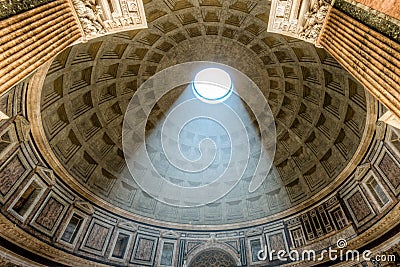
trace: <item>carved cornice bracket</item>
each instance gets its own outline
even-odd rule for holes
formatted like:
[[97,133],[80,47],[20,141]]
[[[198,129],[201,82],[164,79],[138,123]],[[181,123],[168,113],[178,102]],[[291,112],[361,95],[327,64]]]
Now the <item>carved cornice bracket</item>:
[[75,11],[83,32],[84,36],[81,41],[85,42],[92,39],[105,35],[113,33],[138,29],[147,28],[147,24],[143,4],[141,0],[113,0],[109,1],[105,0],[69,0],[71,5]]
[[331,5],[324,0],[272,0],[270,16],[269,18],[268,31],[296,38],[312,43],[317,46],[317,41],[330,6]]

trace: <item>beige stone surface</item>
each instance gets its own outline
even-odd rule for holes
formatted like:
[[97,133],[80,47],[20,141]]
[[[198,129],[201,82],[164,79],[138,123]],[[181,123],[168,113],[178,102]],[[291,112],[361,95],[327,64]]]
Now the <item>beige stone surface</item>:
[[379,33],[372,30],[366,26],[335,9],[332,8],[327,18],[325,26],[319,38],[319,43],[337,60],[374,95],[377,99],[398,116],[400,116],[400,63],[399,59],[400,51],[400,45]]
[[397,0],[383,0],[385,1],[379,0],[356,0],[356,2],[363,4],[369,7],[379,11],[395,18],[400,19],[400,2]]
[[0,95],[17,83],[25,78],[44,63],[50,60],[66,47],[81,37],[81,33],[70,6],[66,0],[59,0],[44,5],[24,13],[14,16],[0,22]]

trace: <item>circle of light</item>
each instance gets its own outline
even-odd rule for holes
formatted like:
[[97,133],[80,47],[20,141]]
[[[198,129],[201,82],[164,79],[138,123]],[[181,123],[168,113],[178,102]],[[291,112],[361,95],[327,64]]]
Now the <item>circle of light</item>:
[[[252,111],[260,127],[261,141],[261,150],[253,175],[249,174],[252,178],[248,185],[248,191],[251,193],[258,189],[266,178],[272,166],[276,147],[276,132],[274,118],[271,110],[265,97],[255,83],[244,74],[236,69],[223,64],[204,61],[198,61],[179,64],[165,69],[157,73],[143,83],[131,99],[124,116],[122,142],[124,155],[129,172],[139,187],[149,195],[159,201],[173,206],[186,207],[202,206],[220,199],[232,190],[242,178],[250,157],[249,150],[250,141],[247,135],[247,130],[241,121],[233,118],[238,118],[238,114],[232,113],[233,117],[224,115],[224,112],[230,112],[231,108],[222,102],[223,113],[212,111],[217,105],[204,106],[206,101],[192,101],[196,99],[189,99],[178,105],[176,110],[166,117],[172,123],[164,123],[162,128],[174,130],[174,135],[179,136],[179,129],[194,117],[212,117],[226,127],[234,127],[235,123],[240,132],[239,136],[246,139],[245,150],[240,146],[231,145],[240,151],[231,151],[231,156],[236,158],[230,160],[229,165],[221,176],[216,180],[206,185],[194,187],[187,187],[172,183],[159,174],[151,160],[146,145],[146,125],[151,111],[156,104],[165,94],[179,86],[190,84],[194,81],[195,73],[210,66],[220,67],[228,70],[233,75],[235,83],[235,93],[245,102]],[[182,156],[179,150],[179,139],[163,148],[168,158],[178,159]],[[176,161],[182,170],[190,171],[186,165],[189,161],[181,162]],[[137,105],[151,93],[154,97],[151,101]],[[204,166],[208,165],[209,161],[200,159]],[[215,155],[211,152],[207,158],[211,159]],[[138,158],[134,155],[145,155]],[[177,115],[182,113],[183,117]]]
[[225,71],[219,68],[207,68],[202,70],[197,73],[192,84],[192,88],[194,93],[196,97],[204,102],[209,103],[217,103],[225,101],[232,93],[233,86],[231,78],[229,74]]

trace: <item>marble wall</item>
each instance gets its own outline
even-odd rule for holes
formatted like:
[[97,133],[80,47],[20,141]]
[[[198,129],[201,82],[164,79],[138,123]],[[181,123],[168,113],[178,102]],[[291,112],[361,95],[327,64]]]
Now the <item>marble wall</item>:
[[395,0],[388,0],[384,1],[376,0],[357,0],[356,2],[360,3],[364,5],[393,17],[394,18],[400,19],[400,6],[399,6],[397,1]]

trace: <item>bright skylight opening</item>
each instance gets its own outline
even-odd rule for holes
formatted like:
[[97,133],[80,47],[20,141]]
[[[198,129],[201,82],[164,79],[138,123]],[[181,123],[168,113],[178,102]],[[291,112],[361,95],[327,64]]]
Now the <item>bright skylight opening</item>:
[[194,79],[193,84],[193,91],[197,98],[204,102],[211,103],[217,103],[225,101],[231,94],[233,89],[231,78],[229,74],[225,71],[221,69],[217,68],[206,68],[197,73]]

